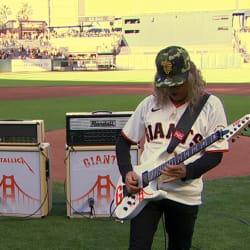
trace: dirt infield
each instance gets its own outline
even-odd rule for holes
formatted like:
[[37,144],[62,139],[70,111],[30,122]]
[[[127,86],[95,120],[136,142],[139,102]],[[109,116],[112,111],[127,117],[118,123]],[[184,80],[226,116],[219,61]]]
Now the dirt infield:
[[[0,100],[17,100],[43,98],[70,97],[77,96],[103,95],[112,94],[135,94],[133,95],[142,94],[150,94],[152,90],[150,85],[135,84],[137,85],[110,85],[102,86],[98,85],[92,86],[67,86],[33,87],[21,87],[1,88],[0,96]],[[226,153],[221,164],[217,167],[205,175],[205,178],[214,178],[249,175],[250,173],[250,157],[249,153],[250,143],[250,138],[242,136],[241,138],[237,140],[234,144],[230,142],[230,152]],[[65,151],[66,135],[65,129],[61,130],[46,132],[46,141],[51,144],[52,177],[54,181],[64,181],[66,177],[66,167],[64,162],[66,153]],[[219,94],[250,95],[250,87],[246,84],[221,84],[217,85],[209,84],[206,89],[212,93]]]
[[[15,100],[45,98],[54,98],[64,97],[83,96],[103,95],[112,94],[135,94],[133,95],[142,94],[150,94],[152,91],[152,86],[149,84],[136,84],[134,85],[105,85],[69,86],[49,86],[27,87],[9,87],[1,88],[0,96],[0,100]],[[250,95],[250,85],[246,84],[208,84],[206,90],[212,93],[223,94],[246,95]]]
[[[250,144],[250,138],[242,136],[242,137],[238,139],[235,143],[230,143],[230,151],[224,154],[223,162],[220,165],[213,169],[205,175],[205,178],[216,178],[237,176],[241,176],[250,175],[250,156],[249,152]],[[65,180],[66,176],[66,168],[64,160],[65,160],[66,155],[65,151],[66,135],[64,128],[63,130],[51,131],[46,133],[46,141],[50,142],[51,146],[51,150],[52,168],[52,176],[54,181],[58,181],[60,182]]]

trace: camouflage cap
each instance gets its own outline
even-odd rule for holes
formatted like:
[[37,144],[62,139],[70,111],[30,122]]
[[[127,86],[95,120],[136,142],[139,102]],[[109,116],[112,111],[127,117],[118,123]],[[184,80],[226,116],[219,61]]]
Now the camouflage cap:
[[157,72],[155,77],[155,81],[156,87],[169,87],[182,85],[187,79],[188,77],[188,73],[190,69],[190,58],[188,53],[184,48],[177,46],[171,46],[162,50],[157,54],[155,62],[156,64]]

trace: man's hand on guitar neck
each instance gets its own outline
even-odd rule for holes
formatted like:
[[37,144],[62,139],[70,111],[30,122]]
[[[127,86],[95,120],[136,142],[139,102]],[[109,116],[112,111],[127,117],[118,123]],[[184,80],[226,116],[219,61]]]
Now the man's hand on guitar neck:
[[129,171],[126,175],[125,182],[127,189],[130,194],[134,194],[139,192],[140,190],[140,188],[138,186],[138,178],[136,173],[132,171]]
[[174,181],[178,179],[185,178],[186,176],[186,166],[182,163],[178,165],[169,165],[165,166],[165,167],[161,172],[163,176],[164,174],[167,178],[165,179],[164,177],[163,183],[166,183]]

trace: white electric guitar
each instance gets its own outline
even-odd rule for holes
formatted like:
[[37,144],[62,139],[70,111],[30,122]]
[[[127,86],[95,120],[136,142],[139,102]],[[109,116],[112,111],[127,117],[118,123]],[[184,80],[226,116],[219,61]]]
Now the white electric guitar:
[[[124,183],[120,177],[118,184],[116,188],[114,200],[114,204],[115,206],[114,211],[118,219],[131,219],[137,215],[145,206],[149,201],[154,200],[158,200],[162,199],[166,197],[166,191],[158,190],[157,187],[157,178],[161,175],[160,171],[167,165],[175,165],[179,164],[207,147],[217,141],[223,139],[228,140],[236,136],[243,129],[247,130],[246,126],[250,127],[250,114],[248,114],[233,123],[226,128],[218,131],[181,153],[172,157],[170,160],[168,154],[165,150],[158,153],[154,161],[149,161],[137,166],[133,166],[133,169],[136,173],[139,179],[138,186],[141,187],[141,191],[135,194],[129,194]],[[165,161],[167,157],[169,160]]]

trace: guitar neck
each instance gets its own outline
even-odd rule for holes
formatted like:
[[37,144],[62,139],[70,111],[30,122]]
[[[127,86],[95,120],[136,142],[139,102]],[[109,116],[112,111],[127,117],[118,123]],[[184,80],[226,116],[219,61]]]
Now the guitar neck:
[[148,176],[147,177],[148,181],[151,181],[155,179],[161,175],[160,171],[163,170],[166,165],[177,165],[204,149],[218,140],[222,137],[221,131],[218,131],[216,132],[205,139],[196,144],[190,148],[186,150],[174,157],[155,168],[147,173]]

